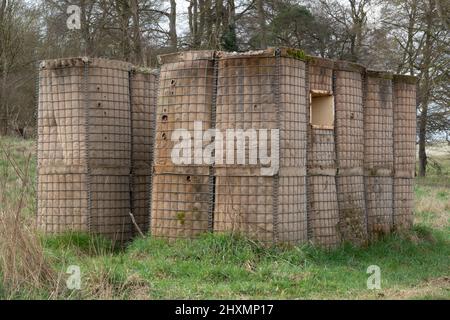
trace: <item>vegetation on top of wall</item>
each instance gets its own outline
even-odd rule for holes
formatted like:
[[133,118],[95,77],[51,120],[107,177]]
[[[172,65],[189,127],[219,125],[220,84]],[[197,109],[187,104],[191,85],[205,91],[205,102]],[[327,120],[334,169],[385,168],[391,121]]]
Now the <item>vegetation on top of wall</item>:
[[312,58],[306,54],[305,51],[304,51],[300,49],[296,49],[288,48],[286,51],[287,55],[293,58],[304,61],[308,61]]

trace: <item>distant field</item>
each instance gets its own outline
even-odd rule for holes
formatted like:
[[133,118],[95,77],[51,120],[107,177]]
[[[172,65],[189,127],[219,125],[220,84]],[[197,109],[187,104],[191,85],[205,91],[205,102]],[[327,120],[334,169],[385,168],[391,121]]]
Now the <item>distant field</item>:
[[[343,247],[329,252],[309,246],[266,248],[249,240],[220,235],[207,235],[196,241],[178,241],[174,243],[146,238],[136,240],[124,249],[113,248],[107,240],[82,234],[69,234],[57,237],[40,235],[32,228],[35,211],[35,167],[34,142],[0,137],[0,298],[9,299],[26,298],[49,299],[171,299],[313,299],[450,299],[450,149],[446,145],[430,147],[430,154],[433,161],[428,177],[415,180],[415,228],[406,234],[394,234],[366,248]],[[381,290],[368,290],[366,269],[369,265],[378,265],[381,269]],[[71,265],[79,266],[81,271],[81,290],[66,289],[67,268]]]

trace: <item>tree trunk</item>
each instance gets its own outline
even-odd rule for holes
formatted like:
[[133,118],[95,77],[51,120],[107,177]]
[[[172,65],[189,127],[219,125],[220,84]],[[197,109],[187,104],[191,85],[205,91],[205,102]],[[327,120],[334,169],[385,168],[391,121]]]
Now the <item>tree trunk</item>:
[[426,148],[426,136],[427,118],[427,114],[428,108],[427,103],[429,103],[425,100],[421,103],[423,103],[422,107],[422,111],[420,115],[419,124],[419,176],[424,177],[426,174],[427,159]]
[[267,47],[266,22],[265,14],[263,4],[263,0],[257,0],[256,3],[257,5],[258,19],[260,30],[260,49],[264,49]]
[[6,93],[7,73],[6,58],[2,60],[3,67],[2,78],[0,96],[0,119],[1,123],[0,134],[3,135],[7,135],[8,133],[8,102],[6,97]]
[[[6,85],[7,69],[6,54],[5,50],[6,43],[0,42],[0,69],[1,73],[0,94],[0,135],[6,135],[7,133],[8,122],[6,94]],[[0,31],[4,26],[5,22],[4,19],[6,12],[7,0],[2,0],[0,8]]]
[[428,114],[428,106],[430,99],[430,88],[431,84],[430,77],[430,70],[432,67],[431,63],[432,47],[432,41],[433,13],[434,9],[433,0],[430,0],[428,9],[426,13],[426,19],[425,42],[424,53],[422,68],[423,71],[422,76],[422,81],[420,91],[420,103],[421,109],[419,121],[419,176],[423,177],[426,175],[427,163],[426,145]]
[[145,63],[144,55],[143,50],[142,40],[140,28],[140,21],[139,4],[138,0],[131,0],[131,8],[133,24],[133,26],[134,58],[133,59],[135,63],[144,65]]
[[121,34],[121,40],[122,58],[126,61],[130,61],[131,55],[131,43],[128,28],[131,14],[129,5],[127,0],[116,0],[116,8],[118,15],[119,22]]
[[169,30],[170,46],[173,51],[176,51],[178,42],[176,26],[176,1],[174,0],[170,0],[170,5],[169,26]]

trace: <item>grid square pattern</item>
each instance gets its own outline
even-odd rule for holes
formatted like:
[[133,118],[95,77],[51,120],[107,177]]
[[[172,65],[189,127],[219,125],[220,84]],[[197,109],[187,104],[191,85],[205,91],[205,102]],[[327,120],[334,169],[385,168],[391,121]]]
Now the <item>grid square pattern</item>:
[[155,120],[157,92],[157,75],[153,73],[147,73],[136,71],[131,73],[131,102],[132,134],[132,168],[150,168],[152,164],[154,124]]
[[[191,133],[192,143],[194,146],[194,121],[202,121],[204,131],[211,128],[211,110],[215,85],[214,76],[214,57],[212,51],[208,56],[195,60],[184,60],[163,64],[160,71],[159,88],[156,122],[155,151],[155,165],[170,167],[174,166],[171,159],[171,152],[176,142],[171,141],[172,133],[177,129],[186,129]],[[192,165],[195,163],[202,163],[202,159],[195,159],[195,154]],[[204,141],[203,147],[209,144]]]
[[[131,210],[138,228],[145,234],[149,231],[150,219],[151,193],[153,154],[153,150],[156,114],[157,86],[157,74],[154,72],[146,72],[138,70],[134,70],[130,74],[131,98],[131,117],[132,121],[131,125],[132,131],[131,170]],[[138,230],[134,230],[135,235]]]
[[364,177],[361,175],[357,175],[353,176],[338,176],[336,180],[338,184],[336,184],[339,208],[339,228],[341,235],[341,239],[344,241],[359,245],[363,244],[367,242],[367,220],[365,210],[364,185]]
[[[185,165],[175,165],[171,158],[171,152],[176,142],[171,141],[172,133],[177,129],[187,129],[191,135],[191,146],[194,146],[194,121],[202,121],[202,130],[208,130],[211,126],[212,107],[216,89],[214,56],[214,51],[198,51],[192,52],[172,54],[161,57],[162,66],[160,71],[156,117],[155,150],[154,158],[155,172],[152,183],[151,228],[151,234],[156,237],[177,238],[192,238],[209,230],[208,219],[211,197],[209,175],[209,165],[203,163],[202,159],[197,159],[195,152],[192,152],[192,163]],[[202,148],[209,143],[204,141]]]
[[364,156],[364,134],[362,78],[361,74],[357,72],[346,71],[340,70],[336,70],[335,97],[335,127],[337,148],[336,149],[339,168],[362,168]]
[[88,75],[87,79],[88,83],[88,113],[89,165],[92,167],[130,167],[131,133],[129,77],[129,69],[118,69],[113,63],[109,66],[90,64],[88,70]]
[[[164,55],[159,84],[156,74],[132,70],[128,63],[98,59],[75,58],[45,61],[40,68],[38,115],[38,225],[47,232],[84,231],[101,234],[120,241],[128,240],[136,233],[129,214],[133,213],[141,232],[151,231],[155,237],[192,238],[209,231],[239,233],[269,244],[276,242],[298,243],[310,240],[323,247],[334,247],[342,241],[364,244],[369,234],[373,237],[412,226],[413,184],[415,164],[416,86],[414,77],[392,75],[383,72],[367,71],[356,64],[313,58],[304,63],[282,48],[246,53],[220,53],[212,51],[196,51]],[[247,164],[217,164],[211,166],[196,158],[190,164],[176,165],[172,162],[171,152],[176,142],[171,141],[173,130],[185,129],[193,135],[195,121],[203,121],[202,131],[216,127],[223,133],[228,129],[280,129],[280,170],[273,176],[261,176],[261,164],[248,165],[250,140],[245,143]],[[325,91],[335,95],[335,131],[309,126],[309,90]],[[202,148],[211,142],[204,140]]]
[[397,229],[404,229],[412,226],[413,218],[413,188],[415,168],[415,162],[416,120],[416,86],[415,79],[411,77],[399,76],[394,76],[394,172],[394,227]]
[[387,169],[392,171],[393,167],[393,113],[392,90],[392,82],[388,75],[385,77],[377,77],[368,72],[364,116],[365,144],[364,160],[365,168],[370,169]]
[[310,193],[309,200],[309,214],[310,220],[311,236],[313,243],[325,247],[335,247],[340,243],[339,220],[339,212],[335,181],[335,176],[319,175],[308,176],[308,181]]
[[151,230],[152,236],[172,239],[179,238],[194,238],[200,234],[208,231],[209,184],[208,183],[209,179],[208,175],[156,174],[153,177],[152,213]]
[[235,234],[242,234],[253,238],[263,242],[274,242],[273,197],[273,177],[239,176],[217,176],[216,180],[214,226],[214,232],[227,232]]
[[309,201],[308,205],[309,215],[308,214],[311,238],[314,243],[324,247],[334,247],[340,243],[339,222],[339,211],[335,180],[335,175],[336,171],[335,160],[336,156],[334,142],[334,134],[333,130],[311,128],[308,158],[308,175]]
[[333,75],[333,67],[334,63],[330,60],[322,59],[315,57],[311,57],[311,59],[309,62],[309,82],[311,90],[316,90],[332,92],[333,88],[332,73]]
[[61,67],[54,69],[47,69],[41,68],[39,75],[38,131],[38,166],[87,165],[86,128],[86,116],[84,106],[84,65],[67,68]]
[[279,178],[278,205],[278,241],[292,244],[305,243],[307,240],[307,212],[306,189],[306,176],[288,175],[281,175]]
[[394,177],[394,209],[393,224],[395,229],[399,230],[408,229],[412,227],[413,223],[413,216],[414,194],[414,178],[406,178]]
[[152,180],[151,169],[133,169],[133,174],[132,172],[131,179],[132,213],[135,219],[135,221],[140,230],[145,234],[149,231],[150,219],[151,191]]
[[[296,243],[307,240],[306,207],[306,99],[305,62],[298,60],[264,53],[252,55],[223,54],[219,61],[217,100],[216,127],[222,131],[229,129],[280,129],[280,169],[279,176],[273,177],[261,176],[259,169],[260,164],[238,168],[239,165],[223,165],[215,167],[227,167],[226,171],[216,170],[215,210],[214,215],[214,231],[246,234],[260,241],[271,243],[275,241]],[[246,159],[248,159],[249,141],[246,141]]]
[[336,179],[336,186],[338,195],[338,199],[340,220],[340,229],[342,240],[351,242],[355,244],[360,244],[367,241],[367,223],[365,207],[364,179],[363,174],[364,150],[364,126],[363,103],[363,85],[361,72],[355,71],[345,68],[340,69],[340,65],[337,63],[335,73],[335,81],[334,85],[335,99],[335,133],[337,164],[339,173]]
[[373,176],[367,176],[365,179],[367,221],[368,227],[368,232],[371,237],[374,238],[390,233],[393,225],[393,218],[392,214],[393,210],[393,177]]
[[416,86],[417,85],[405,82],[401,82],[401,78],[394,78],[394,149],[395,159],[394,161],[395,171],[405,171],[413,174],[415,170],[415,160],[416,114]]
[[39,211],[37,223],[42,230],[47,233],[60,233],[70,231],[88,231],[88,193],[86,189],[86,173],[72,173],[66,170],[68,172],[50,173],[40,169],[38,187]]
[[307,124],[306,119],[307,113],[306,106],[308,97],[306,83],[305,63],[299,60],[285,57],[281,57],[279,78],[280,88],[280,112],[281,116],[280,123],[280,168],[306,168],[306,150],[307,136],[306,138]]
[[365,145],[364,163],[366,176],[365,179],[365,190],[368,233],[372,238],[376,238],[384,234],[388,234],[391,230],[393,222],[392,216],[393,212],[393,189],[392,185],[393,161],[393,110],[392,75],[388,73],[371,71],[367,71],[364,113]]
[[130,124],[129,63],[99,59],[71,58],[45,61],[41,65],[39,79],[38,127],[38,223],[46,232],[85,231],[102,234],[117,240],[124,240],[130,237],[129,200],[129,185],[131,138]]
[[125,170],[107,169],[98,174],[92,173],[90,177],[91,217],[91,226],[90,231],[95,234],[101,234],[107,236],[113,240],[122,242],[129,240],[132,236],[132,226],[129,214],[130,210],[130,194],[129,190],[130,180],[130,175]]
[[[244,130],[253,129],[277,129],[276,108],[275,97],[274,92],[276,72],[275,57],[272,56],[266,57],[244,56],[234,55],[231,57],[222,57],[218,62],[217,102],[216,111],[216,128],[225,135],[227,129],[240,129]],[[245,144],[245,151],[246,167],[256,167],[259,165],[248,165],[250,145],[256,141],[246,139]],[[234,152],[236,164],[237,145],[236,143]]]
[[334,134],[333,130],[327,129],[311,128],[310,139],[308,154],[308,167],[312,169],[328,169],[334,171],[336,167],[335,165],[336,155],[335,151]]

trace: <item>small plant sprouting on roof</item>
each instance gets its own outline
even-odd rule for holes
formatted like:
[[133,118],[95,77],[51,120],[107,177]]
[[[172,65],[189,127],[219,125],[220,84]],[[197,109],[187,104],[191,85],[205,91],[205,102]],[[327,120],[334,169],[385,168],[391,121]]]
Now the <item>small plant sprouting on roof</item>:
[[308,61],[310,58],[310,57],[306,55],[306,54],[303,50],[299,49],[294,49],[290,48],[285,52],[291,57],[300,60],[304,61]]

